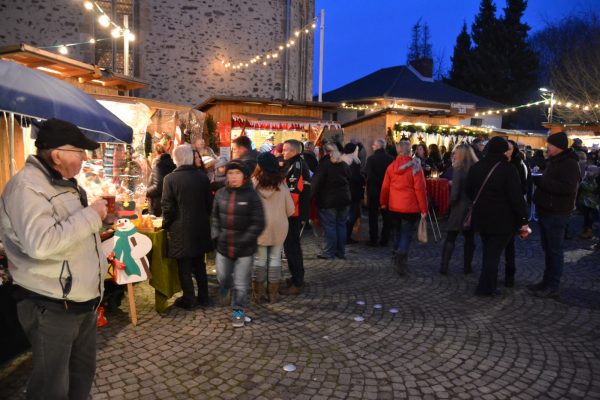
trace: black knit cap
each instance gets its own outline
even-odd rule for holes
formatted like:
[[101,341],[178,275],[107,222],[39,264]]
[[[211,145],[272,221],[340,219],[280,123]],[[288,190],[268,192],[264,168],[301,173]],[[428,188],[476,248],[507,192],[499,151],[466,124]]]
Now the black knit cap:
[[507,141],[503,138],[499,136],[496,136],[489,140],[489,141],[487,145],[487,150],[488,154],[502,154],[509,150],[509,146]]
[[246,179],[247,178],[248,178],[250,174],[249,170],[245,163],[239,160],[233,160],[229,162],[228,162],[225,168],[226,170],[227,171],[236,169],[241,171]]
[[565,151],[568,147],[568,137],[566,132],[557,132],[559,133],[552,134],[547,137],[546,141],[551,144]]
[[278,162],[275,156],[268,152],[263,152],[258,156],[257,160],[258,164],[262,170],[271,173],[275,173],[279,172],[279,167]]

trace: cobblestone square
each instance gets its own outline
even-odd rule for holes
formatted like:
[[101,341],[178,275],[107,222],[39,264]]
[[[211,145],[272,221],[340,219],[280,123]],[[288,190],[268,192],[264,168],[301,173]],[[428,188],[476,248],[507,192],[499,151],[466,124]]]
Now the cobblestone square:
[[[248,308],[253,321],[242,329],[231,328],[230,309],[217,306],[188,312],[172,308],[161,316],[154,311],[154,290],[146,283],[136,286],[139,326],[129,324],[126,300],[117,313],[108,314],[109,324],[98,331],[98,354],[96,379],[92,392],[94,399],[465,399],[600,399],[600,266],[597,253],[585,249],[590,243],[579,240],[567,241],[561,301],[532,297],[524,286],[541,278],[544,256],[537,236],[517,243],[517,285],[496,298],[479,298],[472,295],[480,269],[480,252],[475,255],[475,275],[462,274],[461,238],[448,277],[438,273],[441,243],[413,244],[409,260],[410,272],[403,278],[391,271],[388,249],[368,247],[363,243],[347,247],[348,260],[318,261],[319,241],[308,231],[303,239],[307,285],[303,295],[283,298],[278,304]],[[32,360],[28,351],[0,369],[0,398],[22,399]],[[293,373],[282,370],[287,363],[297,366]],[[217,285],[213,276],[210,289],[213,296]],[[501,267],[499,282],[503,290],[503,271]],[[360,315],[365,321],[354,321]]]

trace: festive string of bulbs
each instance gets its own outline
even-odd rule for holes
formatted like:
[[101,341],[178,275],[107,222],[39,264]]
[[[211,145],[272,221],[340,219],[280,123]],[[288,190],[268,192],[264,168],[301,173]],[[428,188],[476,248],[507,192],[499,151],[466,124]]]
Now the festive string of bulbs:
[[555,99],[551,100],[546,99],[539,101],[525,104],[513,107],[502,109],[491,110],[480,112],[475,113],[475,116],[483,116],[488,115],[505,113],[512,112],[516,111],[517,109],[529,107],[541,104],[557,106],[562,107],[579,109],[585,111],[589,111],[593,109],[600,110],[600,104],[596,103],[580,104],[581,103]]
[[[225,68],[235,70],[247,68],[256,65],[268,66],[269,62],[278,58],[280,53],[292,47],[296,44],[296,40],[292,38],[285,43],[278,46],[278,48],[262,54],[258,55],[251,59],[246,61],[236,62],[229,60],[222,59],[221,62]],[[316,29],[316,23],[317,17],[314,17],[312,22],[294,32],[294,37],[297,38],[303,34],[307,35]]]
[[[110,19],[97,2],[93,1],[83,1],[84,8],[88,11],[93,11],[95,7],[100,14],[98,18],[98,23],[102,26],[106,28],[110,27],[112,24],[111,36],[116,39],[122,37],[131,42],[135,40],[135,35],[127,28],[123,28]],[[65,44],[56,45],[40,47],[41,48],[58,48],[59,53],[64,55],[68,54],[68,48],[70,47],[87,44],[94,44],[103,41],[112,39],[110,38],[102,38],[98,39],[92,37],[89,41]]]

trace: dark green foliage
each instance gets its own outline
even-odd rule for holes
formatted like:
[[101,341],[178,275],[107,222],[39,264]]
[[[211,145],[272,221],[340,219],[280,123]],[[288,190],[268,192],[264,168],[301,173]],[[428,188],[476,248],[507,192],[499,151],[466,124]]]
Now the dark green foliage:
[[470,36],[467,30],[466,21],[457,39],[453,54],[451,58],[452,64],[449,80],[454,86],[461,88],[466,87],[470,78],[470,71],[471,69],[470,64],[472,55],[471,42]]
[[216,131],[217,129],[217,125],[213,118],[210,114],[207,114],[205,122],[206,129],[205,129],[203,134],[206,145],[210,147],[213,151],[217,152],[219,145],[219,139],[218,135]]

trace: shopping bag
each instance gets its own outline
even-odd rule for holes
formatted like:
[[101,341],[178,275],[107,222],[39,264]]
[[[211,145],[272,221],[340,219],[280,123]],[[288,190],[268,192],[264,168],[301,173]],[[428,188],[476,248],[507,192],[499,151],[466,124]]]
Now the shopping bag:
[[417,236],[418,241],[422,243],[428,243],[427,224],[426,217],[421,217],[418,227]]

